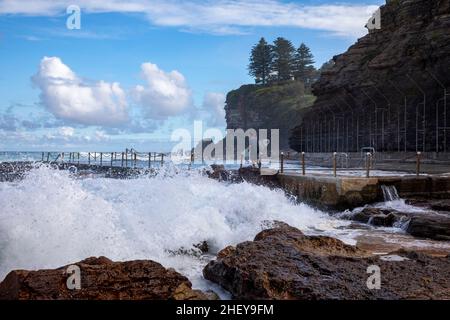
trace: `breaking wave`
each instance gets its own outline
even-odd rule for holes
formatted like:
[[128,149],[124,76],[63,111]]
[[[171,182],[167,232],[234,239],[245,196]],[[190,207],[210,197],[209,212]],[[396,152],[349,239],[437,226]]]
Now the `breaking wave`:
[[327,214],[291,200],[281,191],[248,183],[228,184],[207,178],[199,171],[172,171],[154,176],[141,176],[135,179],[111,179],[96,177],[79,178],[66,171],[61,171],[42,166],[29,172],[23,180],[16,182],[0,183],[0,280],[12,269],[31,269],[54,268],[92,256],[104,255],[113,260],[150,259],[157,261],[167,267],[171,267],[188,276],[197,288],[204,288],[209,285],[201,276],[201,271],[211,257],[174,254],[179,248],[194,249],[193,245],[206,240],[213,253],[229,245],[252,239],[270,221],[279,220],[297,227],[308,234],[322,234],[334,236],[352,244],[352,235],[343,228],[348,222],[332,218]]

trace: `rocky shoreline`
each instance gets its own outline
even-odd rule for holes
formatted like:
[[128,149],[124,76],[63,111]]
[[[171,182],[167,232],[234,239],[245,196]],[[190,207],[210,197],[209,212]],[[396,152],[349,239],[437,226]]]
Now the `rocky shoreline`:
[[[299,299],[303,300],[332,299],[356,300],[367,299],[450,299],[450,256],[443,258],[436,258],[413,252],[401,251],[382,256],[373,256],[368,252],[357,247],[349,246],[333,238],[318,236],[306,236],[299,230],[282,223],[279,227],[263,231],[257,235],[253,241],[245,242],[233,247],[226,248],[219,253],[217,260],[210,262],[204,269],[205,278],[220,284],[232,293],[235,299]],[[367,282],[369,278],[368,270],[372,266],[379,267],[381,278],[380,289],[368,289]]]
[[[257,300],[262,299],[314,300],[411,299],[450,299],[450,255],[443,257],[434,257],[415,252],[402,250],[382,255],[375,255],[356,246],[349,246],[337,239],[321,236],[306,236],[301,231],[282,222],[277,222],[274,228],[265,230],[256,235],[254,240],[227,247],[218,253],[217,258],[206,265],[203,272],[205,278],[219,285],[231,293],[233,299]],[[114,262],[104,257],[87,259],[73,264],[80,268],[81,289],[69,290],[67,284],[69,265],[56,269],[32,271],[19,270],[11,271],[0,285],[0,300],[49,300],[94,299],[106,300],[117,299],[150,300],[206,300],[219,299],[215,293],[193,290],[191,282],[184,276],[172,269],[167,269],[158,263],[150,260]],[[372,268],[378,269],[380,276],[380,288],[374,288],[369,285]]]
[[[393,250],[378,252],[372,246],[376,246],[370,241],[358,241],[356,246],[350,246],[334,238],[322,236],[307,236],[297,229],[282,222],[275,222],[255,236],[254,241],[248,241],[224,248],[203,269],[204,278],[220,286],[231,294],[232,299],[276,299],[321,300],[337,299],[341,300],[378,299],[450,299],[450,247],[435,254],[425,254],[426,250],[412,250],[407,246],[400,246]],[[0,300],[45,300],[98,299],[102,300],[121,299],[144,300],[204,300],[219,299],[216,293],[193,290],[191,280],[172,269],[166,268],[157,262],[149,260],[114,262],[104,257],[92,257],[60,268],[34,271],[12,270],[0,284]],[[417,238],[426,238],[447,244],[450,236],[450,200],[410,199],[406,203],[422,209],[421,213],[366,206],[354,212],[345,212],[340,218],[353,220],[357,229],[399,226],[403,224],[406,232]],[[234,171],[228,171],[217,165],[205,173],[211,178],[230,183],[248,182],[273,188],[280,188],[275,177],[261,177],[257,168],[244,168]],[[81,289],[70,290],[67,286],[68,268],[72,265],[79,266],[81,274]],[[379,289],[368,288],[369,270],[374,267],[379,269],[381,282]],[[195,246],[204,253],[208,253],[208,242]],[[175,254],[190,254],[181,250]]]

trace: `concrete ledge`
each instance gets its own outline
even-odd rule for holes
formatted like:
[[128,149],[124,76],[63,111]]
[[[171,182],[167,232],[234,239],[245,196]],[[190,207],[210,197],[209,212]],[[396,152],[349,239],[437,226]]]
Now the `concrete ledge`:
[[300,175],[281,173],[276,177],[283,188],[291,194],[297,196],[299,200],[307,202],[318,207],[330,209],[341,210],[350,209],[383,200],[383,196],[381,188],[382,185],[394,185],[402,197],[419,197],[442,198],[450,198],[450,177],[446,176],[428,176],[380,177],[367,178],[338,176],[339,177],[324,176]]

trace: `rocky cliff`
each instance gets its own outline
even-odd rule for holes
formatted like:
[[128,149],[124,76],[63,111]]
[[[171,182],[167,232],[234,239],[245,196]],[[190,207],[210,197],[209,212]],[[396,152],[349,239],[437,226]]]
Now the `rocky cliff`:
[[450,67],[450,0],[389,0],[381,9],[381,29],[374,29],[350,47],[346,53],[333,57],[334,65],[322,74],[319,81],[313,86],[313,93],[317,96],[317,100],[293,131],[290,140],[291,147],[297,151],[320,152],[343,151],[358,151],[363,147],[373,147],[379,151],[450,151],[450,109],[448,111],[450,82],[448,71]]
[[275,84],[266,86],[254,85],[245,85],[236,90],[229,92],[227,96],[225,109],[226,113],[227,129],[236,129],[240,128],[246,130],[251,128],[256,129],[280,129],[280,145],[282,149],[288,147],[289,132],[293,128],[300,122],[304,111],[307,107],[311,106],[315,98],[311,95],[306,93],[302,82],[296,81],[291,81],[283,83]]

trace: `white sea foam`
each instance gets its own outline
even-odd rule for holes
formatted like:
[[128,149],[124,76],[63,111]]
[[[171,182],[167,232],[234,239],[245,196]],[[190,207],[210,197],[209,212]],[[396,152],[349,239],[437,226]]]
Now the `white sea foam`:
[[322,234],[335,236],[349,243],[354,243],[352,231],[344,230],[348,222],[335,219],[304,204],[296,204],[288,199],[283,192],[246,183],[238,184],[221,183],[203,176],[198,172],[179,171],[177,175],[173,171],[153,177],[143,176],[139,178],[123,180],[102,178],[76,179],[68,172],[41,167],[31,171],[23,181],[11,183],[0,183],[0,280],[9,270],[23,268],[28,269],[53,268],[89,257],[103,255],[115,260],[152,259],[187,275],[193,282],[195,287],[202,288],[209,286],[201,277],[201,270],[208,260],[186,256],[174,255],[169,251],[175,251],[182,247],[191,249],[193,244],[206,240],[214,251],[253,238],[261,229],[264,221],[280,220],[299,228],[308,234]]

